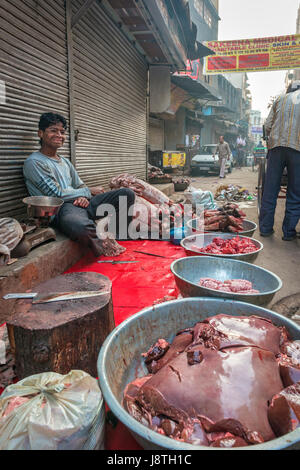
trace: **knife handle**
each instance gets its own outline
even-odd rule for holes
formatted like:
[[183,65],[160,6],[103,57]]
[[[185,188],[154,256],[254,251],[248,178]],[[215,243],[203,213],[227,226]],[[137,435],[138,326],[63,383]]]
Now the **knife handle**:
[[3,297],[4,300],[19,299],[32,299],[36,297],[37,295],[37,293],[23,293],[17,294],[19,293],[16,293],[12,294],[8,294]]

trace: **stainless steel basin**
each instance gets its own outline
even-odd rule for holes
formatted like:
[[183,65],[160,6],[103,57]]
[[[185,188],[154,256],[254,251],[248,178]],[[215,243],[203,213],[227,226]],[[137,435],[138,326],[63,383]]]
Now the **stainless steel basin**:
[[240,238],[248,238],[250,237],[243,237],[239,235],[235,234],[230,234],[220,233],[214,232],[216,233],[205,233],[192,235],[186,238],[181,241],[181,245],[185,250],[188,256],[209,256],[218,258],[233,259],[253,263],[257,258],[259,254],[263,249],[263,244],[259,241],[251,238],[250,239],[254,244],[257,248],[254,252],[250,253],[242,254],[234,254],[230,255],[220,254],[210,254],[201,253],[200,249],[209,245],[213,242],[214,238],[221,238],[224,240],[229,240],[235,238],[236,236],[240,236]]
[[[244,219],[243,222],[243,231],[239,232],[240,237],[241,236],[252,237],[257,229],[257,224],[253,222],[246,219]],[[201,230],[198,229],[199,225],[198,225],[202,220],[203,219],[196,218],[187,222],[187,227],[191,229],[196,232]],[[229,232],[224,232],[225,233],[231,233]],[[220,233],[224,233],[222,232],[220,232]]]
[[37,218],[44,217],[51,217],[57,214],[59,210],[64,203],[63,199],[41,196],[34,196],[23,199],[23,203],[27,205],[27,211],[29,217]]
[[[250,303],[256,305],[265,306],[269,305],[275,295],[282,287],[282,282],[280,278],[271,272],[252,264],[230,259],[219,258],[215,258],[207,256],[198,256],[194,257],[188,257],[177,260],[171,265],[171,270],[175,278],[178,287],[183,297],[214,297],[231,299]],[[210,278],[222,281],[233,279],[243,279],[252,282],[255,290],[259,290],[261,294],[242,294],[223,292],[210,289],[200,286],[199,282],[201,278]]]
[[[198,450],[212,450],[212,448],[197,446],[176,441],[155,432],[144,426],[128,414],[122,406],[123,392],[127,384],[136,378],[144,376],[148,373],[141,354],[147,351],[160,337],[172,341],[176,332],[192,326],[210,316],[224,314],[240,316],[255,315],[270,319],[278,326],[285,326],[293,340],[300,340],[300,327],[289,319],[271,311],[260,307],[245,303],[228,300],[207,298],[193,298],[191,299],[183,299],[150,307],[131,317],[116,328],[106,340],[101,349],[97,366],[100,385],[106,402],[113,413],[128,429],[143,448],[150,450],[185,450],[189,451]],[[260,445],[242,448],[237,450],[276,450],[291,448],[300,448],[300,427],[294,431],[284,436]]]

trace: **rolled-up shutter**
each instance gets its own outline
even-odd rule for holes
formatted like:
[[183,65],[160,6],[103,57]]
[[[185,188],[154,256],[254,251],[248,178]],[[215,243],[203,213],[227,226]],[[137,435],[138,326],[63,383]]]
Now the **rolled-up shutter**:
[[[146,174],[147,123],[146,115],[147,65],[142,57],[136,50],[129,40],[115,24],[97,0],[73,29],[74,57],[74,91],[75,129],[79,131],[76,147],[76,166],[79,173],[84,182],[89,185],[101,184],[106,186],[111,176],[126,172],[145,178]],[[73,15],[84,4],[83,0],[72,1]]]
[[[1,89],[6,91],[6,99],[4,103],[3,92],[0,98],[0,218],[4,215],[15,217],[25,212],[22,200],[27,194],[23,178],[22,169],[24,161],[31,153],[39,148],[37,130],[40,114],[47,111],[58,112],[68,118],[69,114],[68,81],[65,6],[63,0],[1,0],[0,15],[0,81]],[[69,146],[67,142],[61,154],[69,158]]]

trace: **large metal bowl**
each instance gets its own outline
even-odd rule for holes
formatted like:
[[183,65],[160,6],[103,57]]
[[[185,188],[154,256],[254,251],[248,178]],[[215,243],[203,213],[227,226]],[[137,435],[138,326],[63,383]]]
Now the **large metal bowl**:
[[[278,276],[269,271],[255,265],[235,260],[219,258],[215,258],[207,256],[203,257],[195,256],[197,257],[189,257],[176,260],[171,266],[171,270],[175,278],[177,286],[184,297],[210,297],[225,298],[250,303],[255,305],[264,306],[269,305],[275,295],[282,287],[282,281]],[[233,279],[243,279],[252,282],[254,289],[260,291],[260,294],[241,294],[218,291],[200,286],[199,282],[201,278],[210,278],[222,281]]]
[[[246,219],[244,219],[243,222],[243,231],[239,232],[238,235],[243,236],[249,237],[251,238],[254,234],[258,227],[256,223],[253,222]],[[201,218],[196,218],[187,222],[187,227],[192,230],[196,232],[201,232],[198,227],[199,221],[201,224],[202,220]],[[222,233],[231,233],[229,232],[219,232]]]
[[[172,341],[176,333],[181,330],[192,326],[210,316],[221,314],[241,316],[257,315],[271,320],[278,326],[285,326],[293,340],[300,340],[300,327],[289,319],[271,311],[250,304],[221,299],[203,298],[194,298],[192,299],[183,299],[150,307],[135,315],[124,322],[113,331],[102,346],[98,360],[98,375],[101,388],[106,402],[113,413],[129,430],[144,449],[155,450],[167,449],[172,450],[213,450],[210,448],[179,442],[163,436],[147,428],[130,416],[122,406],[123,392],[127,384],[136,378],[145,376],[148,372],[141,354],[147,351],[160,337]],[[260,445],[242,448],[240,450],[276,450],[300,446],[300,427],[293,432],[285,436]]]
[[34,196],[23,199],[23,203],[27,205],[27,211],[29,217],[38,218],[51,217],[57,214],[59,210],[64,203],[63,199],[49,197],[39,196]]
[[[211,244],[215,238],[221,238],[224,240],[229,240],[235,238],[237,234],[228,234],[220,233],[214,232],[216,233],[205,233],[192,235],[186,238],[181,241],[181,246],[185,249],[187,256],[209,256],[217,258],[234,259],[247,262],[252,263],[256,260],[259,254],[264,248],[262,243],[252,238],[249,239],[254,243],[257,248],[257,250],[251,253],[227,255],[223,254],[218,255],[209,253],[209,254],[202,253],[192,248],[191,246],[198,246],[200,249],[207,246]],[[250,238],[238,235],[241,238]]]

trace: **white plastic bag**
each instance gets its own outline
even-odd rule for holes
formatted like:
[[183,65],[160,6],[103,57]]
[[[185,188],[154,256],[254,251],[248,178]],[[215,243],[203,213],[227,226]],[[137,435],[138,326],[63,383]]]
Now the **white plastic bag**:
[[19,243],[23,237],[24,233],[22,228],[19,222],[12,218],[1,218],[0,221],[0,265],[7,265],[10,261],[10,253]]
[[214,210],[218,209],[218,207],[214,199],[213,193],[210,191],[203,191],[192,186],[190,186],[184,193],[187,202],[190,202],[193,206],[195,209],[196,205],[200,205],[204,206],[204,210]]
[[0,400],[0,450],[94,450],[103,449],[105,412],[103,399],[97,380],[82,371],[73,371],[65,376],[50,372],[32,376],[8,387],[3,393]]

